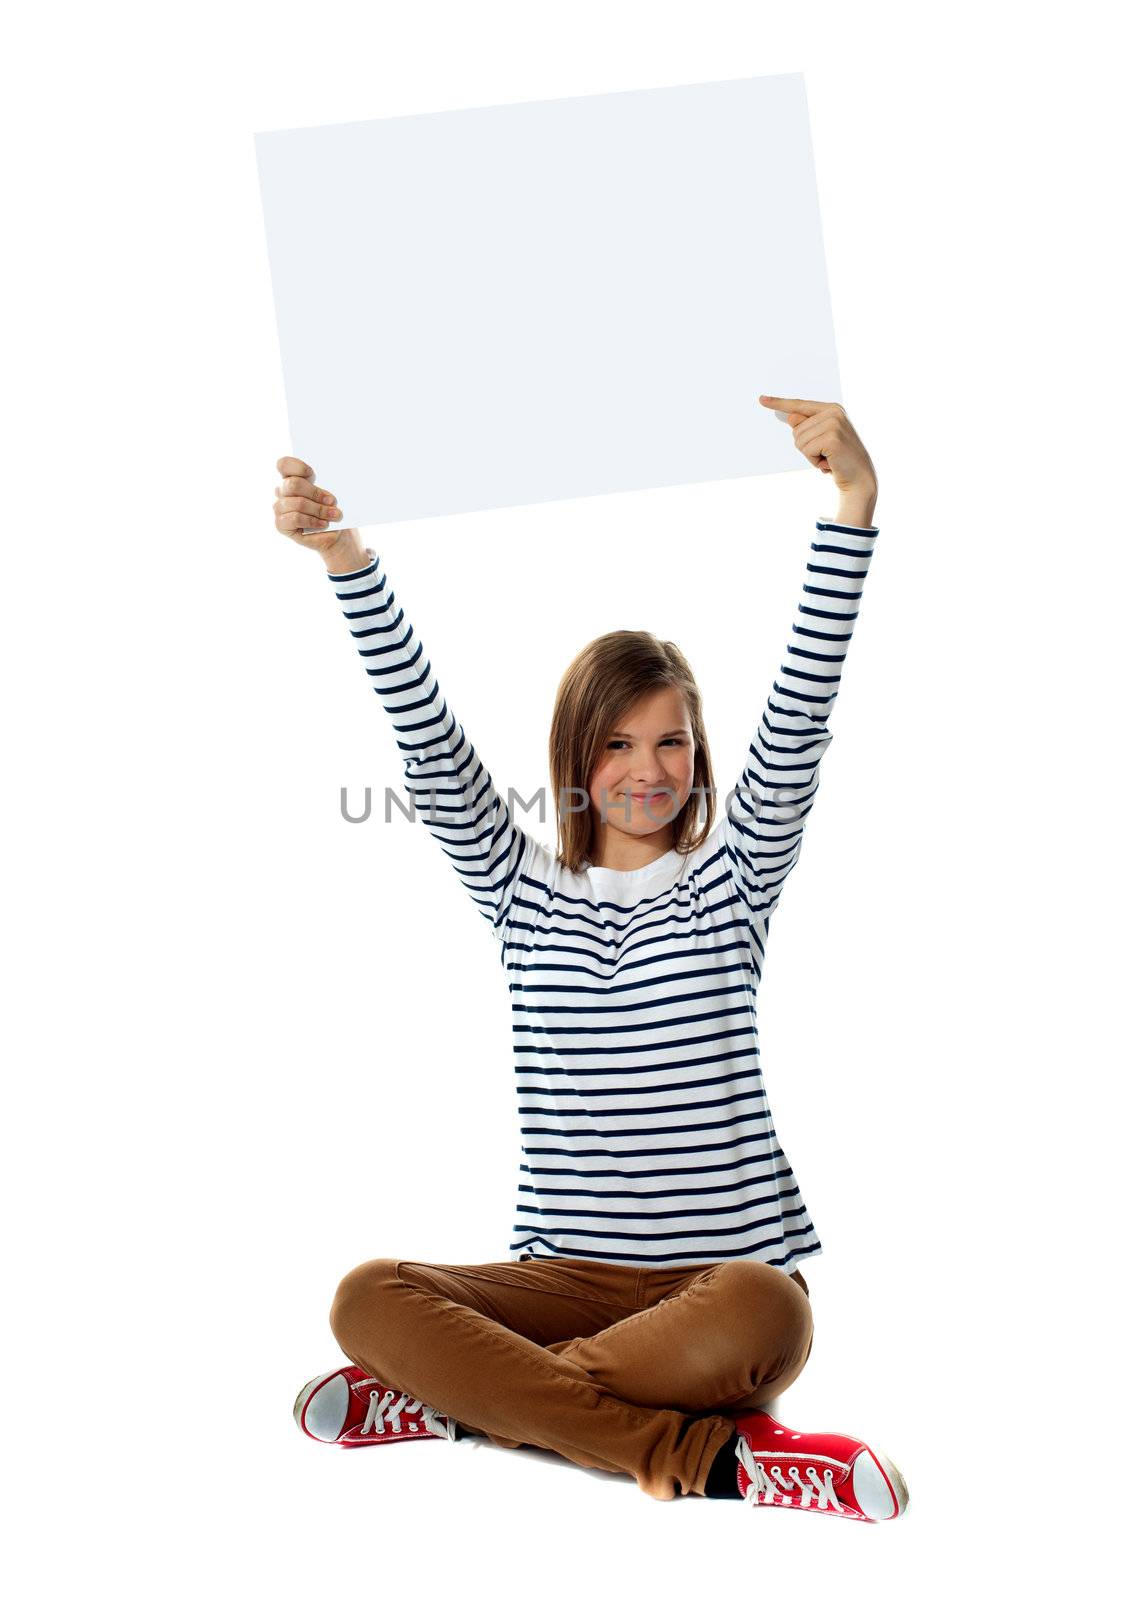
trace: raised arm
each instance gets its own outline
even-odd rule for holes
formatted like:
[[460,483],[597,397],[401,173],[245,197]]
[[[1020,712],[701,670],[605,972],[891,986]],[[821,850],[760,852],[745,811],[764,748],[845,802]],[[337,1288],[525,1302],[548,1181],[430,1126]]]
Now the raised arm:
[[373,687],[392,721],[404,764],[404,782],[418,817],[439,842],[474,902],[500,939],[529,837],[515,822],[505,799],[497,793],[491,778],[443,696],[423,646],[399,604],[378,556],[367,548],[365,565],[346,573],[327,572]]
[[806,820],[817,789],[820,762],[831,738],[827,723],[833,707],[878,529],[818,520],[790,643],[749,749],[744,770],[727,802],[723,834],[739,889],[752,918],[768,918],[775,907],[784,882],[798,858]]
[[342,514],[333,495],[315,485],[313,470],[296,458],[284,457],[277,465],[284,476],[282,492],[277,488],[276,526],[296,542],[313,545],[325,559],[327,574],[373,688],[391,719],[404,765],[404,781],[416,817],[438,841],[477,908],[501,941],[530,836],[518,825],[442,694],[423,646],[398,603],[378,556],[364,545],[356,529],[334,529],[328,525]]
[[757,727],[742,774],[727,800],[723,822],[724,839],[739,892],[752,920],[765,921],[773,912],[785,881],[798,858],[806,821],[817,789],[820,763],[832,736],[828,728],[878,531],[872,520],[878,491],[873,463],[840,405],[760,396],[792,426],[796,446],[816,468],[832,476],[840,493],[839,518],[817,521],[798,610],[786,654]]

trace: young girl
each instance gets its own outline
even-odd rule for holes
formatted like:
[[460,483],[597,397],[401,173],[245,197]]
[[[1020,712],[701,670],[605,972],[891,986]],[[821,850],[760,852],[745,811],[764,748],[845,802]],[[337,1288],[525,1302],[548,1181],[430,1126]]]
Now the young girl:
[[796,1379],[811,1352],[809,1291],[797,1264],[822,1249],[793,1172],[776,1138],[758,1057],[755,1004],[770,916],[800,847],[838,684],[878,529],[871,523],[878,489],[872,461],[840,405],[761,395],[761,403],[786,413],[798,449],[838,486],[838,521],[819,521],[787,657],[719,822],[699,691],[681,650],[647,632],[615,631],[594,640],[573,661],[559,685],[549,741],[559,849],[553,854],[518,825],[448,705],[379,559],[354,530],[330,527],[343,514],[303,461],[281,458],[275,513],[278,531],[319,551],[374,689],[393,721],[410,797],[497,939],[511,994],[523,1160],[509,1260],[466,1266],[377,1257],[354,1268],[337,1287],[331,1329],[350,1364],[311,1380],[296,1399],[295,1420],[308,1437],[349,1446],[483,1434],[502,1446],[539,1445],[584,1466],[629,1474],[655,1499],[691,1493],[806,1509],[866,1522],[895,1519],[908,1503],[903,1478],[880,1451],[847,1435],[800,1433],[778,1424],[764,1407]]

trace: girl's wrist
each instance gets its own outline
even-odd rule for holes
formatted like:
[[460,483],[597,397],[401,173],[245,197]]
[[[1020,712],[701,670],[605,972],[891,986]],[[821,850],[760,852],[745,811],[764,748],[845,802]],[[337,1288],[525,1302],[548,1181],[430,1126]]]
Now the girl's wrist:
[[876,488],[869,490],[844,492],[840,498],[836,521],[851,526],[870,527],[875,525],[873,521],[877,497],[877,492]]
[[328,573],[335,575],[358,570],[368,564],[368,556],[366,547],[359,534],[354,533],[352,537],[341,539],[323,553],[324,560]]

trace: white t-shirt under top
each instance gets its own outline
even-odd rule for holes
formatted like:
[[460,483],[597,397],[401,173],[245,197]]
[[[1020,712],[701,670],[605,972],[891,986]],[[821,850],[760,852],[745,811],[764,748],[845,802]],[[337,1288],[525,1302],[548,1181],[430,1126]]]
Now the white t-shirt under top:
[[647,1266],[673,1266],[747,1257],[790,1271],[822,1250],[795,1176],[776,1136],[759,1060],[756,1003],[770,917],[799,850],[829,732],[826,727],[878,530],[819,521],[785,663],[762,712],[743,770],[707,840],[685,858],[672,850],[641,869],[566,871],[546,846],[519,827],[440,691],[423,647],[399,605],[378,556],[353,574],[329,575],[374,688],[392,720],[417,816],[438,840],[498,941],[510,992],[522,1157],[509,1256],[584,1258]]

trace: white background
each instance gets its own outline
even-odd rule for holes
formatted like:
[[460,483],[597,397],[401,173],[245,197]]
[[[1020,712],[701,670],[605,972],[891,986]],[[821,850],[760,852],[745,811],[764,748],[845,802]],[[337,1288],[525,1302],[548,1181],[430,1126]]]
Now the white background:
[[[4,586],[8,740],[5,1429],[15,1593],[239,1596],[484,1588],[503,1596],[738,1590],[868,1595],[988,1593],[1016,1579],[1041,1595],[1100,1581],[1121,1523],[1125,1343],[1116,1308],[1127,1277],[1125,973],[1128,368],[1124,66],[1099,7],[587,4],[60,7],[15,23],[5,103],[8,582]],[[817,1327],[812,1363],[778,1409],[794,1425],[860,1431],[895,1457],[912,1487],[908,1517],[878,1529],[688,1497],[667,1503],[534,1450],[335,1451],[300,1439],[289,1412],[300,1383],[337,1362],[326,1313],[339,1276],[370,1255],[471,1262],[505,1255],[518,1156],[506,999],[496,945],[423,828],[343,823],[338,789],[398,782],[400,764],[317,561],[273,531],[274,463],[288,443],[251,133],[266,128],[798,70],[806,75],[844,399],[880,471],[879,542],[802,860],[783,897],[761,991],[764,1062],[779,1129],[826,1247],[809,1272]],[[387,567],[454,707],[495,777],[526,791],[543,781],[550,702],[565,662],[598,632],[641,625],[680,642],[699,677],[720,782],[733,781],[787,635],[814,519],[836,511],[830,480],[810,471],[421,522],[381,531]],[[294,225],[336,237],[318,194],[298,194]],[[439,1014],[450,1027],[447,1052],[420,1044]]]

